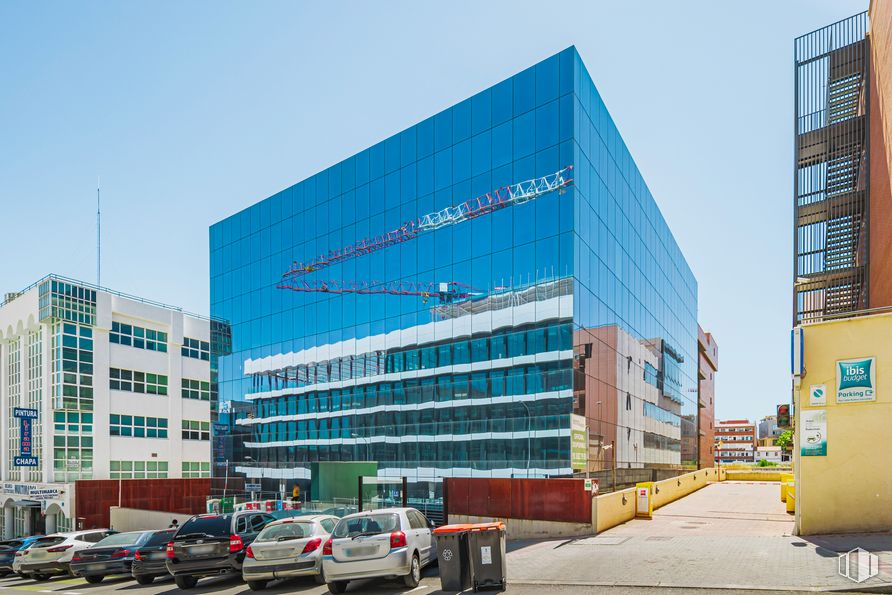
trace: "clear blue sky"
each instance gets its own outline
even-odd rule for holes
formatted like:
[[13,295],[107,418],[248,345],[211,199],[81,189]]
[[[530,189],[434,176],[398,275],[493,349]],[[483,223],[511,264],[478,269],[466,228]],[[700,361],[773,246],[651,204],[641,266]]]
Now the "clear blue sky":
[[0,292],[21,289],[49,271],[95,282],[95,184],[100,174],[103,194],[103,285],[204,313],[208,311],[208,226],[221,219],[574,43],[698,278],[701,322],[716,335],[720,351],[717,416],[760,418],[789,398],[788,337],[791,315],[793,38],[867,8],[868,0],[797,0],[749,2],[296,2],[6,2],[0,3],[0,218],[4,239],[0,252]]

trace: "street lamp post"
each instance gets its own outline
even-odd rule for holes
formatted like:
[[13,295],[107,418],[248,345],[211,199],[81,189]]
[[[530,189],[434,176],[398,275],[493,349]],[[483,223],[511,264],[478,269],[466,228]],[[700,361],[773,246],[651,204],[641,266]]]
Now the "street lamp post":
[[368,438],[359,435],[355,433],[351,433],[351,437],[361,440],[363,440],[366,447],[366,457],[367,461],[371,461],[370,454],[370,442]]
[[223,497],[225,499],[228,486],[229,469],[230,462],[228,458],[225,462],[225,475],[224,482]]
[[527,452],[526,475],[528,479],[530,472],[531,454],[531,418],[530,411],[526,403],[520,400],[520,404],[524,407],[526,413],[527,419]]
[[615,492],[616,490],[616,473],[617,467],[616,462],[616,458],[615,441],[611,441],[611,444],[603,447],[603,450],[612,450],[612,491]]
[[[244,457],[244,461],[248,463],[256,463],[256,461],[251,456],[247,455],[245,456]],[[252,494],[251,499],[254,500],[255,496],[254,497],[255,492],[249,492]],[[261,472],[261,480],[262,478],[262,470]]]

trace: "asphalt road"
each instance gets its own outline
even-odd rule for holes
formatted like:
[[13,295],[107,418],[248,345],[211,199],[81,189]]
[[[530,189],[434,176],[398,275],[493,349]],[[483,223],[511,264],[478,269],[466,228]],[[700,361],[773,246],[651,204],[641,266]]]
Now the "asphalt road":
[[[106,580],[97,585],[89,584],[81,579],[67,579],[59,578],[40,583],[16,578],[0,579],[0,592],[8,595],[34,593],[69,595],[184,595],[174,584],[172,579],[157,580],[153,585],[143,586],[132,580],[121,577]],[[537,595],[545,592],[571,595],[582,594],[643,595],[666,593],[673,595],[682,595],[688,589],[672,589],[661,587],[584,586],[570,585],[531,585],[513,584],[505,591],[513,595]],[[397,581],[358,581],[350,585],[348,592],[375,595],[396,595],[405,593],[442,595],[436,568],[427,568],[421,584],[417,588],[410,590]],[[187,592],[197,595],[216,593],[223,595],[247,595],[253,593],[238,577],[203,579],[196,588]],[[312,579],[297,579],[272,583],[265,592],[271,595],[281,595],[286,593],[313,594],[328,594],[327,588],[316,584]],[[697,589],[697,595],[724,595],[728,593],[751,593],[752,591]],[[760,595],[776,594],[789,595],[797,591],[761,591]]]
[[[128,577],[109,578],[98,584],[90,584],[79,578],[56,578],[43,582],[10,577],[0,580],[0,593],[23,595],[23,592],[65,595],[203,595],[212,593],[223,595],[256,595],[238,575],[230,577],[202,579],[195,588],[188,591],[179,590],[171,578],[158,579],[151,585],[140,585]],[[424,569],[422,583],[416,589],[408,589],[399,581],[373,580],[350,582],[348,593],[367,593],[371,595],[399,595],[405,593],[424,595],[431,593],[441,593],[437,567]],[[289,593],[298,593],[302,595],[313,595],[330,593],[325,585],[317,585],[312,578],[273,582],[263,593],[278,595]]]
[[[123,578],[109,579],[97,585],[89,584],[80,579],[54,579],[42,583],[14,578],[0,579],[0,593],[26,595],[22,592],[65,595],[183,595],[171,579],[157,580],[154,585],[140,586],[135,581]],[[514,595],[537,595],[545,592],[572,595],[580,594],[647,595],[665,593],[672,595],[682,595],[690,590],[659,587],[585,586],[569,585],[527,585],[515,584],[509,586],[507,593]],[[444,594],[439,589],[439,581],[436,568],[425,570],[423,582],[415,589],[409,590],[396,581],[360,581],[351,584],[348,592],[375,595],[395,595],[404,593],[431,594]],[[247,595],[251,592],[247,585],[236,577],[202,580],[196,588],[188,592],[197,595],[216,593],[227,595]],[[316,584],[312,579],[297,579],[272,583],[266,591],[270,595],[280,595],[286,593],[313,594],[328,594],[327,588]],[[753,591],[698,589],[696,595],[724,595],[728,593],[749,593]],[[775,593],[782,595],[791,595],[798,591],[760,591],[760,595]]]

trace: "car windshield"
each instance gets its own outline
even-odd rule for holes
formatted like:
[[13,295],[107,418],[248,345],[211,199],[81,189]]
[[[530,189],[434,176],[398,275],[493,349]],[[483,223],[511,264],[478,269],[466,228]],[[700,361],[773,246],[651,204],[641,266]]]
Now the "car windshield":
[[369,535],[373,535],[383,533],[389,533],[400,529],[398,514],[390,513],[380,513],[364,516],[340,519],[332,535],[335,538],[354,537],[362,534]]
[[177,533],[177,537],[184,537],[193,534],[204,535],[214,537],[228,537],[231,532],[231,515],[214,515],[212,516],[205,516],[195,517],[186,522]]
[[306,522],[295,522],[268,526],[258,535],[256,541],[260,542],[296,539],[312,536],[313,532],[313,527],[312,523]]
[[67,538],[60,536],[52,536],[38,539],[33,543],[31,547],[40,548],[52,546],[63,542]]
[[133,545],[139,543],[140,539],[144,534],[144,532],[128,532],[124,533],[120,533],[108,536],[96,543],[93,547],[109,547],[127,545]]
[[170,529],[155,532],[145,545],[149,547],[155,546],[166,545],[172,539],[176,532],[176,529]]

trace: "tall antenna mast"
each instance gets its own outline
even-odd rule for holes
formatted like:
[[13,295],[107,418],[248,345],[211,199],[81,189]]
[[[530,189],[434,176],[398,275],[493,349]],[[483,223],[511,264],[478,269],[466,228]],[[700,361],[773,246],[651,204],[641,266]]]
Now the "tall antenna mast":
[[101,286],[101,220],[100,197],[100,180],[97,175],[97,210],[96,214],[97,228],[97,246],[96,259],[97,257],[96,268],[97,278],[96,282],[97,286]]

